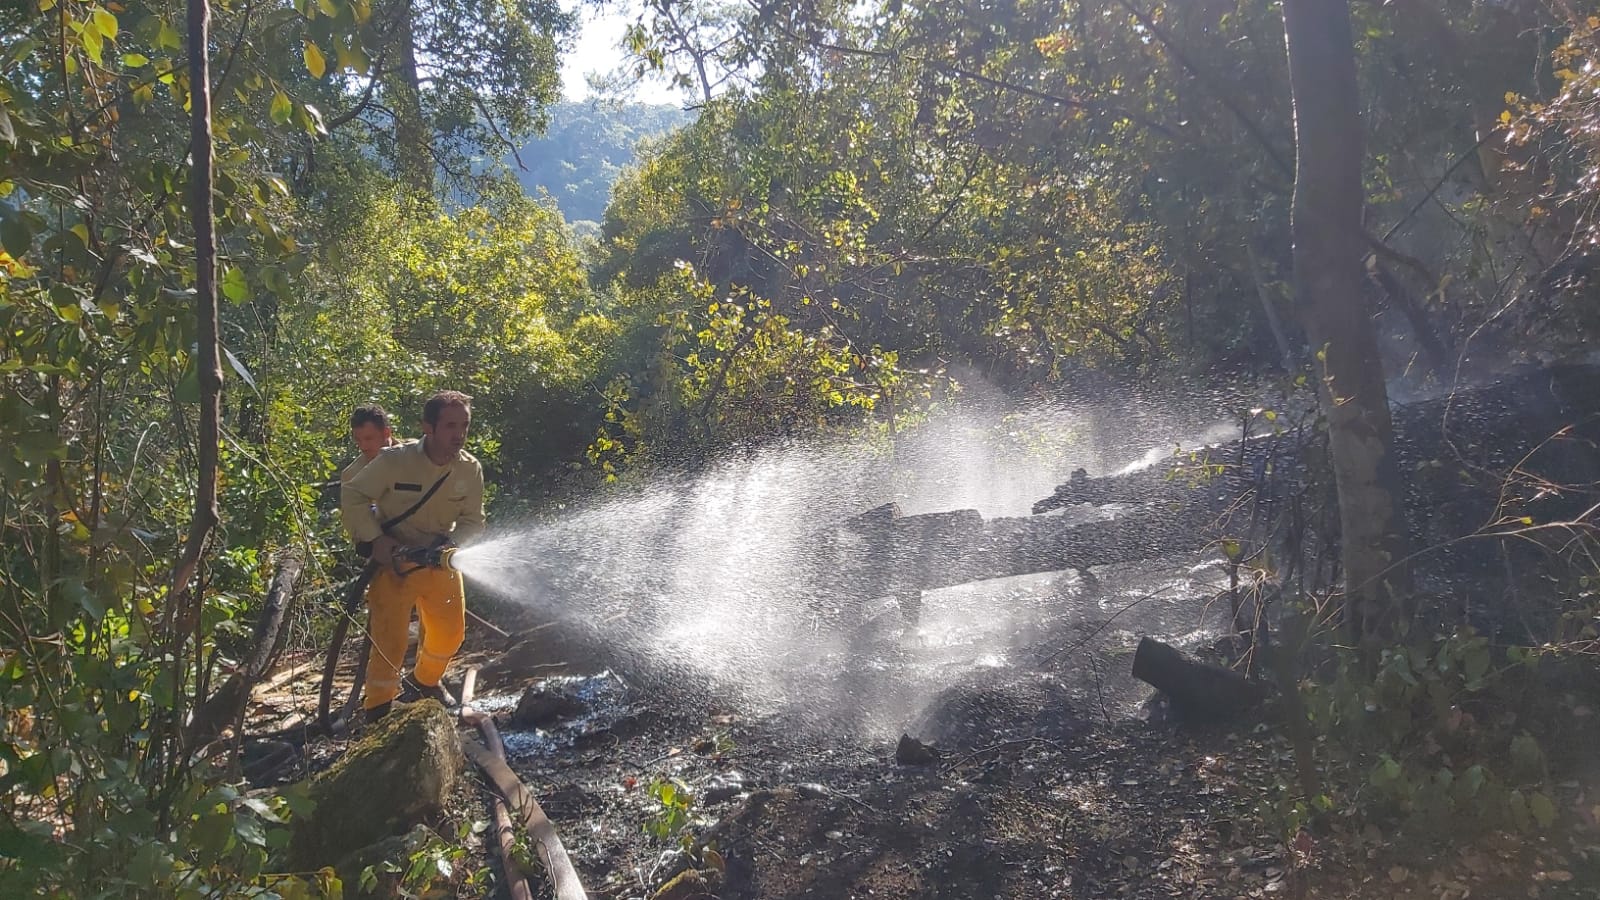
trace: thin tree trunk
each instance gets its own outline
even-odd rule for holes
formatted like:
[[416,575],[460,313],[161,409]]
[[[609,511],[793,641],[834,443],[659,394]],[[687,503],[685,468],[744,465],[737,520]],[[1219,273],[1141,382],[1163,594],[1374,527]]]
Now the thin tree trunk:
[[[172,575],[171,598],[183,596],[196,571],[208,536],[219,520],[218,479],[222,374],[218,341],[219,322],[216,271],[216,250],[213,205],[213,150],[208,50],[210,9],[208,0],[188,0],[188,29],[191,118],[191,180],[193,195],[191,212],[196,254],[195,302],[198,348],[196,363],[201,397],[198,442],[198,472],[192,521],[181,558]],[[198,587],[189,598],[190,616],[196,615],[202,603]],[[185,631],[184,623],[179,623],[178,632]]]
[[1277,311],[1275,304],[1267,290],[1259,258],[1251,241],[1246,238],[1245,246],[1249,266],[1258,298],[1280,354],[1286,373],[1292,374],[1299,370],[1299,363]]
[[1398,469],[1393,455],[1392,426],[1375,327],[1363,292],[1362,183],[1363,143],[1354,52],[1347,0],[1284,0],[1283,9],[1294,112],[1297,157],[1292,222],[1295,294],[1305,330],[1320,365],[1319,394],[1329,428],[1330,447],[1339,500],[1346,597],[1346,621],[1354,637],[1368,646],[1390,636],[1405,613],[1411,584]]

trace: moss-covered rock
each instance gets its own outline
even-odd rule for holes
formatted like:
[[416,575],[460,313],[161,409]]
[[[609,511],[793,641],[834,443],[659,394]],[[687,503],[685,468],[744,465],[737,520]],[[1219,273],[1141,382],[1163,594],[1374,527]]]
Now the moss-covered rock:
[[356,851],[408,830],[411,826],[442,813],[463,769],[463,757],[453,717],[435,702],[427,701],[396,709],[330,767],[310,780],[309,796],[316,806],[310,815],[296,821],[290,847],[291,863],[301,870],[336,864]]

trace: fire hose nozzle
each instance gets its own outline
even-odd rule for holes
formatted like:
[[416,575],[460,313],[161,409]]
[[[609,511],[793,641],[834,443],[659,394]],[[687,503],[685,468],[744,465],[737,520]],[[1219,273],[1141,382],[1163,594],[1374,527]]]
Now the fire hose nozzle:
[[397,557],[418,566],[455,570],[452,561],[458,548],[452,544],[446,544],[435,547],[413,547],[405,548],[397,554]]

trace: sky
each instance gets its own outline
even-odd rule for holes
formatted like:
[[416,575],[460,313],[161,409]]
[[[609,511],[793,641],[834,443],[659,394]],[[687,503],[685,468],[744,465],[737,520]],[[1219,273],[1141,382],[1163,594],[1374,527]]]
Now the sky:
[[[626,29],[638,16],[637,5],[629,0],[607,3],[603,11],[597,11],[592,4],[578,0],[577,4],[582,25],[580,34],[573,48],[563,56],[562,74],[564,95],[570,100],[586,100],[590,94],[586,76],[592,72],[607,74],[624,62],[625,53],[620,47]],[[650,75],[634,89],[633,99],[645,103],[680,105],[683,101],[681,92],[668,84],[666,78]]]

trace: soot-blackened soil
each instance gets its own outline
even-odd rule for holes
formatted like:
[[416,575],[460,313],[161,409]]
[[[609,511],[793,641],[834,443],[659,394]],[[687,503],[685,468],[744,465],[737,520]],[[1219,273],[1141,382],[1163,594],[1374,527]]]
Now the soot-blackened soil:
[[[1592,770],[1553,787],[1562,825],[1545,837],[1498,835],[1454,846],[1354,825],[1338,806],[1314,833],[1290,834],[1276,808],[1293,771],[1291,752],[1272,722],[1253,720],[1199,727],[1173,721],[1128,672],[1137,637],[1149,634],[1198,652],[1212,640],[1222,617],[1193,573],[1175,569],[1160,577],[1101,574],[1112,594],[1068,576],[1049,576],[927,594],[919,627],[906,627],[891,604],[855,621],[845,641],[816,638],[770,666],[781,670],[782,696],[704,677],[693,661],[612,652],[603,632],[528,621],[509,608],[482,607],[516,638],[474,629],[460,663],[484,673],[474,706],[500,721],[512,767],[539,798],[594,898],[637,900],[840,898],[1245,898],[1600,898],[1600,777]],[[904,766],[895,759],[902,733],[934,746],[934,762]],[[529,685],[561,701],[524,705],[539,727],[517,724],[517,703]]]
[[[699,683],[691,670],[617,659],[618,668],[556,684],[587,697],[583,714],[507,737],[513,766],[540,798],[595,898],[651,898],[685,872],[662,896],[685,898],[1111,898],[1296,896],[1334,898],[1600,897],[1600,832],[1577,820],[1550,838],[1494,837],[1463,846],[1425,847],[1369,827],[1345,826],[1337,808],[1317,833],[1290,834],[1275,809],[1293,770],[1290,749],[1271,723],[1255,720],[1197,727],[1173,721],[1128,672],[1137,637],[1147,633],[1202,652],[1220,618],[1188,573],[1123,583],[1116,595],[1091,592],[1069,575],[927,594],[920,628],[905,627],[892,607],[855,626],[844,666],[818,652],[815,677],[785,680],[812,695],[753,704],[733,686]],[[543,631],[543,660],[523,641],[526,663],[604,652],[588,635],[565,642],[557,628]],[[497,689],[483,701],[508,724],[522,681],[501,662]],[[1580,810],[1600,797],[1600,782],[1569,781],[1557,789],[1563,810]],[[934,745],[938,759],[922,766],[895,762],[902,732]],[[689,795],[681,831],[666,835],[662,784]],[[1003,627],[959,627],[994,618],[996,608],[1008,611]],[[585,673],[605,670],[592,658],[573,667]]]

